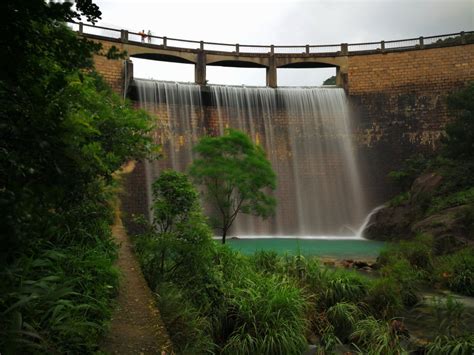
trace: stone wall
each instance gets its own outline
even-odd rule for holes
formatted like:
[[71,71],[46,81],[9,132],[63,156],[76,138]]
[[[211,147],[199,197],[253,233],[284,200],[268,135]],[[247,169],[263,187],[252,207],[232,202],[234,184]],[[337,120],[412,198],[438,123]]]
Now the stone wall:
[[368,162],[367,174],[374,184],[371,188],[378,201],[382,201],[394,192],[386,177],[388,172],[398,168],[403,160],[416,153],[428,153],[437,149],[446,124],[453,119],[446,106],[446,98],[450,93],[459,89],[474,79],[474,44],[449,47],[380,54],[349,56],[347,91],[357,121],[357,138],[361,152]]
[[[124,74],[125,61],[122,59],[109,59],[104,55],[94,55],[94,61],[96,70],[100,73],[106,82],[112,89],[114,91],[121,96],[123,95],[124,82],[125,72]],[[103,45],[102,52],[106,54],[112,45],[110,42],[103,42],[102,45]],[[119,44],[113,44],[120,50],[122,50],[121,45]]]
[[[446,105],[446,96],[474,79],[474,44],[440,48],[371,54],[352,55],[348,57],[348,63],[345,87],[352,107],[357,145],[365,180],[364,191],[371,205],[381,203],[395,193],[395,188],[386,177],[389,172],[400,167],[403,160],[415,153],[423,153],[435,151],[439,146],[445,125],[452,120],[452,116],[448,111]],[[138,164],[134,172],[127,178],[125,187],[128,197],[124,199],[125,211],[147,213],[141,204],[145,201],[144,170],[142,164]],[[95,59],[97,69],[116,92],[121,93],[124,85],[124,60],[109,60],[98,55]],[[201,113],[191,109],[193,117],[191,121],[198,135],[218,132],[215,108],[206,105]],[[156,113],[161,119],[161,127],[154,134],[157,142],[169,142],[169,132],[167,128],[174,115],[163,107]],[[190,138],[185,131],[172,138],[177,153],[185,140]],[[285,155],[286,147],[281,145],[279,155],[284,159],[288,159]],[[286,125],[291,122],[281,122],[280,117],[274,117],[276,124]],[[177,159],[183,160],[178,153]],[[289,176],[281,178],[293,178]]]

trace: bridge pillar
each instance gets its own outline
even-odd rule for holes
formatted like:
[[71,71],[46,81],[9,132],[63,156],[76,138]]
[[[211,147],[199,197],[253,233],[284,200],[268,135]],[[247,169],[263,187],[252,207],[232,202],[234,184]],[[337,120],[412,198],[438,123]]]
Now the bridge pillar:
[[195,83],[201,85],[205,85],[206,83],[206,57],[205,53],[202,51],[197,54],[197,60],[195,66]]
[[266,86],[274,88],[278,87],[277,86],[277,69],[275,61],[275,58],[272,54],[269,59],[269,65],[266,69]]

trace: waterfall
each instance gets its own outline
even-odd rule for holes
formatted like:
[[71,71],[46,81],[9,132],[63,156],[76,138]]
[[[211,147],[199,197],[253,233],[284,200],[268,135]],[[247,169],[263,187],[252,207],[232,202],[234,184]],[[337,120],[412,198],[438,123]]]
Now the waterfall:
[[226,127],[231,127],[245,131],[255,143],[263,147],[277,175],[277,188],[274,193],[278,203],[275,216],[265,221],[251,216],[239,215],[232,230],[233,235],[343,236],[354,235],[353,231],[360,227],[368,210],[365,206],[357,160],[352,140],[352,132],[347,100],[344,91],[338,88],[279,88],[247,87],[212,85],[202,88],[198,85],[135,79],[140,107],[157,116],[157,125],[154,135],[155,141],[163,146],[164,159],[147,165],[152,179],[156,178],[162,169],[169,168],[185,172],[193,158],[192,148],[202,135],[221,135]]

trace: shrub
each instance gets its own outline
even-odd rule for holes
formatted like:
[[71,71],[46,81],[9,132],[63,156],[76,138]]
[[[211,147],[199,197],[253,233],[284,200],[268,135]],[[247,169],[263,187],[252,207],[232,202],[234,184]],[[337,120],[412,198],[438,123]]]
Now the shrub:
[[413,240],[405,241],[401,241],[397,243],[391,243],[380,252],[380,255],[378,260],[380,264],[385,265],[392,263],[394,260],[405,259],[409,262],[412,267],[419,270],[431,271],[433,267],[433,238],[428,235],[418,235]]
[[332,326],[333,326],[335,335],[342,341],[347,341],[348,337],[352,333],[354,325],[360,320],[362,319],[364,314],[358,306],[352,303],[344,302],[339,302],[327,310],[327,317]]
[[260,250],[260,251],[255,252],[251,259],[255,267],[256,271],[265,273],[272,274],[282,271],[281,259],[277,252],[273,251]]
[[465,328],[464,320],[465,314],[465,306],[451,296],[444,298],[434,298],[431,303],[431,307],[433,311],[432,319],[437,327],[438,335],[456,336],[461,334]]
[[435,338],[435,340],[426,347],[426,355],[437,355],[441,354],[458,355],[471,355],[474,351],[474,335],[468,335],[460,337],[444,336],[439,336]]
[[369,287],[369,282],[365,277],[355,272],[343,270],[338,270],[330,271],[326,269],[321,272],[320,277],[320,283],[315,291],[320,307],[326,309],[340,302],[351,302],[355,300],[362,300],[367,294]]
[[208,319],[202,316],[201,312],[193,305],[189,297],[184,294],[181,290],[171,283],[162,283],[158,285],[159,293],[157,297],[157,304],[160,310],[160,314],[172,341],[174,350],[179,354],[199,354],[212,353],[214,349],[214,343],[211,337],[211,325]]
[[395,279],[388,277],[384,277],[373,282],[365,299],[366,302],[374,315],[381,318],[388,319],[393,317],[403,310],[403,305],[401,293],[401,286]]
[[242,280],[241,284],[228,291],[228,302],[229,306],[227,318],[231,323],[231,331],[221,351],[225,354],[299,354],[306,348],[307,344],[304,336],[306,327],[304,316],[306,303],[299,289],[284,279],[255,274]]
[[466,248],[453,254],[441,257],[437,269],[437,273],[439,278],[443,284],[453,291],[469,296],[474,296],[474,248]]
[[373,355],[377,355],[381,354],[388,355],[393,355],[408,354],[400,342],[408,336],[402,322],[397,320],[393,320],[389,322],[377,320],[373,316],[355,323],[354,330],[350,337],[361,351],[362,354]]
[[72,246],[68,248],[62,248],[46,243],[36,248],[43,250],[33,257],[23,256],[1,273],[2,308],[9,305],[2,313],[3,320],[0,335],[2,349],[7,353],[30,353],[34,352],[49,353],[89,353],[96,350],[99,337],[106,329],[106,324],[112,309],[111,304],[118,285],[118,271],[112,266],[115,256],[115,247],[111,240],[97,240],[96,245]]
[[406,306],[414,306],[420,300],[417,294],[421,281],[423,277],[421,272],[413,268],[411,264],[405,259],[393,260],[381,268],[380,273],[385,277],[393,278],[400,286],[400,294],[402,299],[402,303]]

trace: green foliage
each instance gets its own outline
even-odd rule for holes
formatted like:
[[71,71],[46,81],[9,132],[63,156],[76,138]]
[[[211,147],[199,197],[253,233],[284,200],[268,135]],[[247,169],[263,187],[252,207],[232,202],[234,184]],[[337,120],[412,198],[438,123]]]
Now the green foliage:
[[277,252],[273,251],[260,250],[255,252],[251,259],[254,264],[256,271],[271,274],[275,274],[280,272],[283,267],[281,259]]
[[391,243],[380,252],[380,255],[378,260],[380,264],[387,265],[398,259],[406,259],[413,268],[420,270],[425,270],[430,271],[433,267],[433,253],[432,249],[433,243],[433,237],[426,235],[418,235],[413,240],[405,241],[401,241],[397,243]]
[[0,3],[0,12],[9,20],[1,22],[2,70],[0,76],[0,202],[2,231],[0,238],[0,352],[15,353],[89,353],[95,351],[110,314],[118,276],[112,265],[115,255],[115,247],[110,239],[110,225],[113,221],[112,201],[117,190],[112,173],[129,159],[142,157],[150,151],[148,115],[134,109],[114,94],[93,71],[93,54],[100,54],[100,45],[80,38],[62,23],[82,16],[93,22],[100,17],[100,10],[89,0],[78,0],[73,10],[71,2],[58,3],[32,0]]
[[349,336],[352,332],[355,324],[363,318],[364,314],[358,306],[352,303],[344,302],[340,302],[327,309],[327,316],[329,321],[333,327],[335,334],[339,339],[343,341],[347,341]]
[[446,136],[443,141],[444,145],[443,150],[443,154],[447,157],[456,160],[474,161],[474,84],[472,81],[469,85],[455,93],[451,94],[448,98],[448,107],[457,114],[457,119],[446,127]]
[[440,354],[447,355],[471,355],[474,350],[474,335],[466,335],[468,336],[456,337],[444,336],[440,336],[436,337],[434,341],[427,346],[427,355],[436,355]]
[[160,310],[160,315],[166,326],[167,331],[171,338],[174,350],[178,354],[199,354],[212,353],[214,349],[214,343],[211,337],[211,325],[208,319],[202,315],[187,296],[177,287],[171,283],[162,283],[157,287],[159,290],[159,294],[157,298],[157,304]]
[[455,292],[469,296],[474,296],[474,249],[472,248],[466,248],[450,255],[441,257],[437,266],[437,276],[448,288]]
[[403,191],[407,191],[411,186],[415,179],[428,167],[429,161],[424,155],[419,154],[411,157],[405,160],[404,165],[401,169],[397,171],[393,171],[388,174],[389,178],[399,186]]
[[211,237],[211,233],[207,225],[199,204],[198,194],[186,175],[173,171],[164,171],[153,184],[153,193],[154,199],[153,206],[154,218],[152,224],[148,226],[146,233],[135,237],[135,246],[141,261],[144,272],[150,285],[154,290],[159,282],[174,280],[189,287],[195,282],[200,283],[199,279],[206,275],[211,263],[211,251],[213,243]]
[[[8,353],[54,352],[61,353],[71,352],[78,353],[92,352],[97,346],[97,340],[106,328],[106,324],[111,312],[111,300],[114,296],[118,285],[118,272],[112,265],[115,255],[115,248],[109,239],[98,240],[93,244],[79,245],[68,247],[59,247],[46,243],[35,257],[23,256],[17,259],[15,263],[2,272],[1,277],[5,282],[0,305],[3,310],[0,334],[2,348]],[[21,276],[21,284],[17,282]]]
[[466,204],[474,204],[474,187],[471,187],[464,190],[458,191],[452,193],[447,195],[437,196],[432,199],[430,208],[428,212],[429,214],[433,214],[444,209],[458,206]]
[[385,277],[374,281],[371,285],[368,294],[365,299],[365,301],[374,316],[384,319],[389,319],[399,314],[403,309],[403,302],[401,286],[395,279],[389,277]]
[[332,271],[325,269],[320,273],[319,285],[315,286],[319,289],[316,292],[319,304],[325,308],[328,308],[340,302],[351,302],[355,300],[362,300],[367,294],[369,287],[369,283],[367,279],[358,273],[339,269]]
[[336,85],[336,76],[332,76],[330,77],[325,80],[324,79],[323,85]]
[[432,301],[431,306],[434,314],[433,319],[436,326],[438,335],[453,336],[458,336],[465,332],[466,326],[464,322],[465,308],[463,304],[451,296],[440,298],[435,297]]
[[410,191],[405,191],[407,192],[403,192],[391,199],[388,204],[389,204],[390,207],[397,207],[403,205],[409,201],[411,197],[411,195]]
[[422,271],[416,269],[411,265],[407,259],[393,259],[390,264],[383,266],[380,272],[384,277],[393,278],[400,286],[400,294],[403,305],[410,307],[416,305],[420,300],[417,293],[419,290],[421,282],[424,276]]
[[408,354],[401,344],[402,340],[407,337],[401,322],[397,320],[393,320],[389,322],[378,320],[372,317],[371,317],[358,321],[354,326],[355,330],[351,335],[351,338],[359,348],[360,354],[375,355],[381,354],[394,355]]
[[250,139],[245,133],[228,128],[225,135],[218,137],[203,137],[195,147],[195,151],[198,155],[191,166],[190,173],[196,182],[205,186],[207,191],[207,197],[217,212],[219,216],[216,220],[216,227],[222,230],[223,242],[224,244],[227,233],[235,219],[240,212],[265,218],[273,214],[276,202],[266,191],[275,189],[276,177],[274,172],[261,147],[252,143]]
[[229,302],[228,318],[231,323],[231,331],[222,351],[225,354],[299,354],[306,348],[306,340],[304,336],[306,325],[304,319],[305,302],[298,288],[279,278],[254,274],[251,278],[245,278],[242,283],[231,291]]

